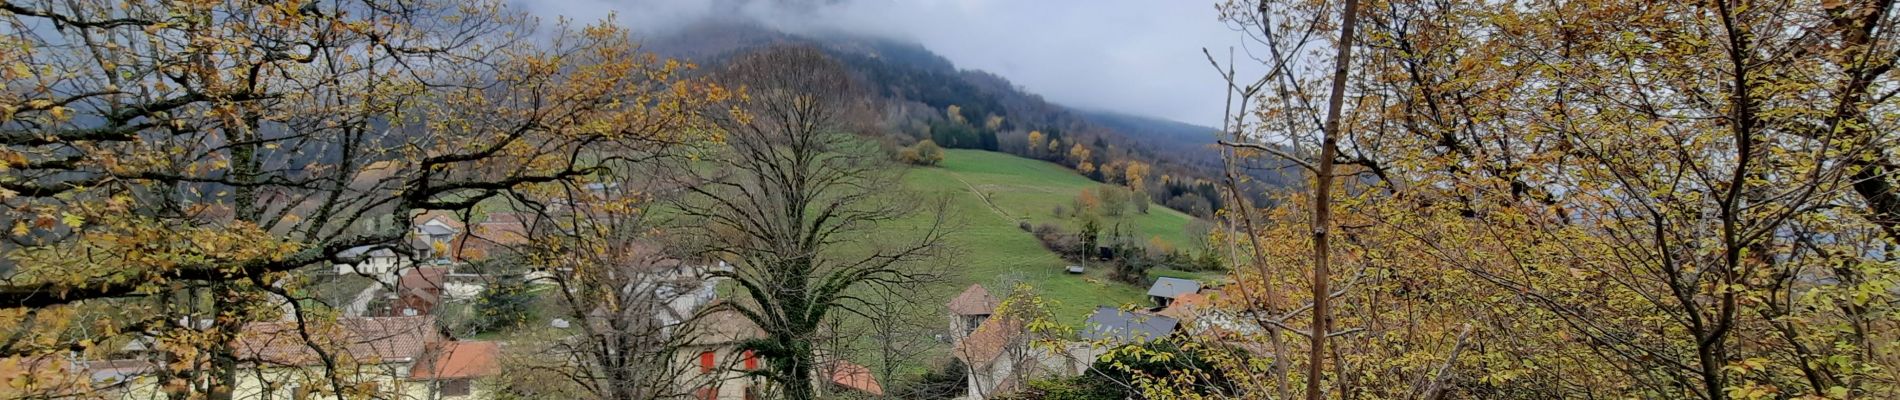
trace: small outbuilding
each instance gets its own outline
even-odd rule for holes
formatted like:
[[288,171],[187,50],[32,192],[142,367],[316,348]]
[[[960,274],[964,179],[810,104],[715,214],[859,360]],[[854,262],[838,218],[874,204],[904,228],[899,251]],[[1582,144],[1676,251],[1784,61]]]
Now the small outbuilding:
[[1147,293],[1155,303],[1157,307],[1166,308],[1176,299],[1183,295],[1197,293],[1201,290],[1202,286],[1198,281],[1177,278],[1159,277]]

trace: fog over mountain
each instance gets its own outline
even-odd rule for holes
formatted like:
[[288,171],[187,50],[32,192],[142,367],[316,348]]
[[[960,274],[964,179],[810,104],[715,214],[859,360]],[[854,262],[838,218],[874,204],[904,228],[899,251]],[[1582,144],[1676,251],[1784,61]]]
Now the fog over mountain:
[[646,35],[660,35],[710,17],[751,19],[780,30],[797,33],[849,33],[916,42],[956,63],[959,68],[990,71],[1054,102],[1079,107],[1158,117],[1204,126],[1218,126],[1225,100],[1221,82],[1202,54],[1203,47],[1222,55],[1232,46],[1244,56],[1240,35],[1219,22],[1212,2],[1167,0],[828,0],[556,0],[520,1],[518,5],[543,18],[565,17],[579,21],[592,21],[612,15],[616,22]]

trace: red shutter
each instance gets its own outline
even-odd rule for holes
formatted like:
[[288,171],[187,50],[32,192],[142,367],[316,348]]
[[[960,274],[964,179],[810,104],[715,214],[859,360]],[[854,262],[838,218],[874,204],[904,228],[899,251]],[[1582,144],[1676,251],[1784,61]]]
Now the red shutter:
[[748,350],[743,353],[744,360],[743,361],[745,369],[750,370],[757,369],[758,360],[753,351]]
[[714,369],[716,361],[716,356],[714,351],[707,351],[700,354],[699,361],[702,373],[710,373]]
[[716,393],[715,388],[709,387],[698,389],[697,397],[701,400],[716,400]]

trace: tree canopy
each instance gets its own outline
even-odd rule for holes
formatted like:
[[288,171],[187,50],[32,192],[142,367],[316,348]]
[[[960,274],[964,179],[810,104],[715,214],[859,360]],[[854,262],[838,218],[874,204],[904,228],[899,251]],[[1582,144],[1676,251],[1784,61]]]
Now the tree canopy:
[[[560,26],[544,33],[497,2],[421,1],[217,2],[22,1],[1,3],[4,120],[0,120],[0,223],[9,228],[0,252],[0,361],[46,366],[66,351],[103,352],[136,337],[150,337],[166,358],[163,382],[174,396],[230,396],[235,358],[228,345],[246,322],[284,318],[306,325],[324,325],[329,311],[303,307],[308,295],[297,269],[354,261],[343,253],[368,245],[410,255],[417,250],[405,243],[410,215],[425,210],[466,210],[480,202],[534,188],[575,187],[616,160],[644,157],[674,144],[712,139],[694,111],[728,96],[720,87],[679,77],[688,66],[638,52],[623,30],[608,25]],[[360,391],[347,376],[331,373],[311,385],[331,392]],[[83,393],[86,388],[28,386],[27,393]]]

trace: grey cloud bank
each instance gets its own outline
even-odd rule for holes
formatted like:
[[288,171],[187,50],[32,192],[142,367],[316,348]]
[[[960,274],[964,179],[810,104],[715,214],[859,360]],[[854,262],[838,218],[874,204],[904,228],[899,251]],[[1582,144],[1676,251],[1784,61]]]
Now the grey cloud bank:
[[590,21],[613,15],[617,23],[642,33],[661,33],[710,16],[743,16],[792,33],[840,32],[914,41],[955,62],[959,68],[987,70],[1059,104],[1165,118],[1205,126],[1218,126],[1225,101],[1222,81],[1201,53],[1204,47],[1220,55],[1241,45],[1242,36],[1218,21],[1212,0],[877,0],[789,1],[739,0],[705,1],[679,0],[549,0],[518,3],[536,15]]

